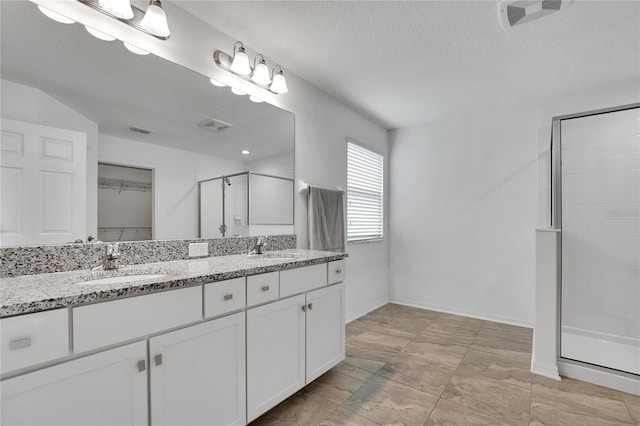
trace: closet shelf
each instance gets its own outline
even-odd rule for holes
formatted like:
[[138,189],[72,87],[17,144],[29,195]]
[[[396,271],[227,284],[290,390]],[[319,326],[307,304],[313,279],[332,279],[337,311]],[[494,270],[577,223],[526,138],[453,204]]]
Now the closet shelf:
[[131,191],[152,192],[152,184],[149,182],[143,182],[130,180],[98,177],[98,188],[109,189],[114,189],[119,193],[124,190],[127,191]]

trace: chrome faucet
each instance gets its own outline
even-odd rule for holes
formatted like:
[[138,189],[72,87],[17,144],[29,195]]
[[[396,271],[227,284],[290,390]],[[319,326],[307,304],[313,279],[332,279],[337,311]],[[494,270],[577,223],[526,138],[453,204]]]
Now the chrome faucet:
[[119,265],[119,259],[121,255],[119,248],[119,243],[106,243],[105,246],[105,252],[102,266],[104,270],[113,270],[118,269]]
[[255,245],[253,251],[255,254],[263,254],[264,246],[265,248],[266,244],[262,236],[259,236],[257,240]]

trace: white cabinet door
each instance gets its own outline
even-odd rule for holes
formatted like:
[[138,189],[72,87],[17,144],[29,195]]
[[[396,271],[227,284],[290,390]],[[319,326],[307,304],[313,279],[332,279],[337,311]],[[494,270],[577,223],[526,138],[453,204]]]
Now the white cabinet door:
[[344,284],[338,284],[307,293],[306,297],[307,305],[306,328],[307,336],[306,359],[306,383],[309,383],[336,365],[345,358],[345,325]]
[[2,246],[37,244],[56,244],[86,238],[86,134],[78,132],[2,118],[1,122],[0,141],[0,185],[1,189],[0,214],[0,233]]
[[247,412],[248,422],[253,420],[282,401],[305,385],[305,311],[305,294],[261,306],[247,311]]
[[129,345],[81,358],[6,380],[1,382],[1,425],[147,425],[147,395],[146,342],[137,342]]
[[245,314],[242,312],[152,338],[149,340],[150,365],[151,423],[155,426],[164,425],[246,425],[245,355]]

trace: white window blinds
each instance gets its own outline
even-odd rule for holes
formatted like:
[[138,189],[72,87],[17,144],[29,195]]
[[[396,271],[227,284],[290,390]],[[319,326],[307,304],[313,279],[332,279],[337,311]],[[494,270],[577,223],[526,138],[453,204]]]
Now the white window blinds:
[[383,233],[383,157],[352,142],[347,142],[347,242],[357,242],[382,239]]

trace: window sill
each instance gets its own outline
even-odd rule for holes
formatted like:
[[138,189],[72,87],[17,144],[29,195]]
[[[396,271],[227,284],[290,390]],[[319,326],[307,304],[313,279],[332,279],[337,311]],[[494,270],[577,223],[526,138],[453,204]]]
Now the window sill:
[[362,244],[379,242],[383,242],[384,240],[384,238],[378,238],[374,239],[369,239],[363,240],[349,241],[348,240],[347,245],[355,245]]

